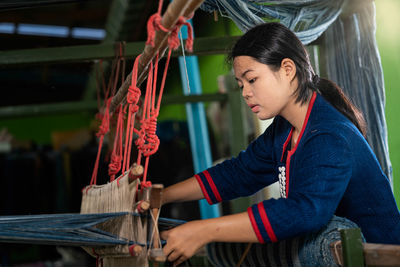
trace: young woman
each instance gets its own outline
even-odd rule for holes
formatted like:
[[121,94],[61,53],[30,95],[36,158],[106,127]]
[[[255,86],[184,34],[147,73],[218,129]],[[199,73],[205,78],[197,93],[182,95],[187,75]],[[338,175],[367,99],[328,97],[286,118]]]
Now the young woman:
[[[160,234],[167,242],[163,249],[169,260],[178,264],[190,257],[200,248],[211,242],[239,242],[270,243],[291,240],[297,237],[312,236],[331,224],[333,219],[335,229],[341,225],[354,226],[353,222],[360,227],[367,242],[394,244],[400,244],[400,215],[388,180],[382,171],[376,158],[364,137],[365,125],[361,114],[344,95],[339,87],[332,82],[315,75],[305,49],[294,33],[279,23],[267,23],[255,27],[242,36],[235,45],[230,55],[235,75],[245,101],[254,114],[261,120],[274,118],[273,124],[258,138],[236,157],[208,169],[182,182],[167,188],[164,192],[164,203],[194,200],[205,198],[211,204],[253,194],[270,184],[279,181],[282,198],[265,200],[248,208],[247,212],[215,218],[190,222]],[[308,266],[318,266],[318,263],[306,264],[307,257],[301,260]],[[292,261],[300,261],[297,257],[291,257]]]

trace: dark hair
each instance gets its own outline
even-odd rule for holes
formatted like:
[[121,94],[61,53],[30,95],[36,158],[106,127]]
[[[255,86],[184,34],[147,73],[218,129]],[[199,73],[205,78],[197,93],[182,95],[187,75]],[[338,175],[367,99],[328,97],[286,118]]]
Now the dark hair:
[[352,122],[360,131],[365,137],[366,128],[366,124],[362,114],[351,102],[340,87],[330,80],[318,77],[315,73],[311,65],[307,51],[301,42],[293,32],[280,23],[273,22],[258,25],[246,32],[235,44],[228,57],[228,61],[232,62],[236,56],[250,56],[260,63],[268,65],[273,71],[277,71],[281,67],[281,63],[284,58],[289,58],[295,63],[296,69],[296,76],[298,80],[298,87],[295,92],[297,104],[299,102],[303,104],[311,97],[313,91],[317,91],[332,105]]

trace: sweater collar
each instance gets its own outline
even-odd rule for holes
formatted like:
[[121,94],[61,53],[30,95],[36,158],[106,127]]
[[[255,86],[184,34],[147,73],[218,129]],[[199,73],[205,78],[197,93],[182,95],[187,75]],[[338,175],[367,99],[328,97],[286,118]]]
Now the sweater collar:
[[[298,139],[294,148],[291,149],[291,153],[293,154],[296,150],[300,142],[305,130],[308,123],[309,118],[315,102],[317,94],[316,92],[313,92],[313,94],[308,105],[307,113],[306,114],[301,131],[298,137]],[[288,145],[291,140],[294,128],[293,125],[286,140],[284,144],[283,143],[283,148],[282,152],[281,161],[283,161],[284,155]]]

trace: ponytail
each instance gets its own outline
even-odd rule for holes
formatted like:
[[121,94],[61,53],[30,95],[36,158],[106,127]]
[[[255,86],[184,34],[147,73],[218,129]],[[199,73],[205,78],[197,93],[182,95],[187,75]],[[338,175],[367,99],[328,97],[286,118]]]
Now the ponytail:
[[312,82],[315,86],[320,94],[333,106],[340,112],[345,116],[357,127],[364,137],[366,137],[366,123],[363,116],[361,111],[357,109],[354,105],[339,86],[334,82],[327,79],[318,77],[318,75],[313,75]]

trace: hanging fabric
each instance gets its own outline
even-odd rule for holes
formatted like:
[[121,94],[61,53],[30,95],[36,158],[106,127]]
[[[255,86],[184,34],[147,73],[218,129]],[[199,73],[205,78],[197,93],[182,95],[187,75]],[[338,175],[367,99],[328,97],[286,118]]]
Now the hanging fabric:
[[248,0],[207,0],[199,7],[205,11],[218,11],[221,16],[227,16],[234,21],[237,26],[244,32],[257,25],[269,21],[278,21],[293,31],[305,45],[310,43],[318,38],[337,18],[341,12],[345,0],[258,0],[254,1]]
[[327,66],[326,66],[328,77],[337,83],[360,109],[363,113],[367,123],[367,140],[378,159],[384,172],[390,180],[393,187],[392,169],[389,156],[386,121],[385,116],[385,92],[383,74],[379,52],[375,37],[376,26],[375,17],[375,6],[373,2],[367,2],[360,5],[357,12],[346,18],[340,18],[326,31],[325,46]]

